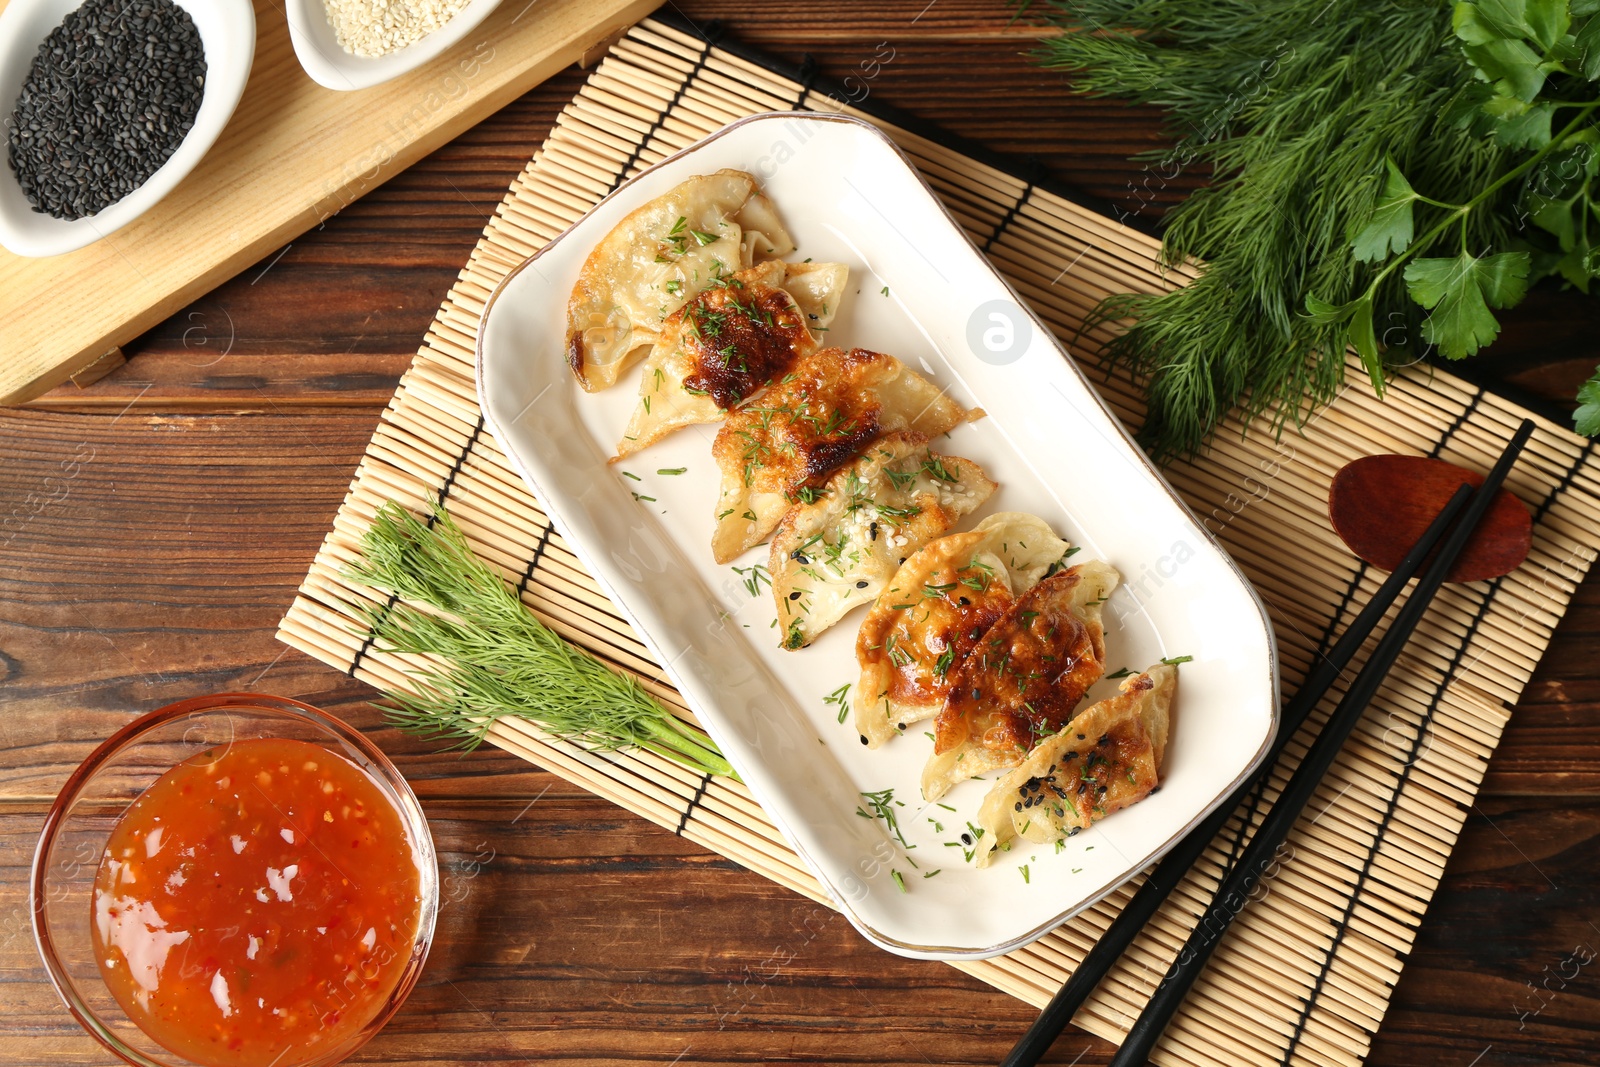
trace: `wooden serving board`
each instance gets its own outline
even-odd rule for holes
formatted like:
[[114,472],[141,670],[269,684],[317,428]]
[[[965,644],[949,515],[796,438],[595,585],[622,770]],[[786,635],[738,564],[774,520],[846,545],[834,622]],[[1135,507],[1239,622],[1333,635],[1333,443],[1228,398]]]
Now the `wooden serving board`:
[[0,404],[19,404],[61,383],[302,232],[313,227],[562,68],[587,57],[657,6],[658,0],[509,0],[454,48],[407,75],[363,91],[339,92],[320,87],[305,74],[293,52],[283,7],[275,0],[256,0],[258,42],[250,80],[230,124],[198,167],[168,196],[137,221],[80,250],[56,257],[28,259],[0,249]]

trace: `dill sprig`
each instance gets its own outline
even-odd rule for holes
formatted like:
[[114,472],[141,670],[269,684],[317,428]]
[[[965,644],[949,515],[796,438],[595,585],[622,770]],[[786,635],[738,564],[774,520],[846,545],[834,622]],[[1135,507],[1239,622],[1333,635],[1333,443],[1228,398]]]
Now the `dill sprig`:
[[[1420,193],[1452,203],[1489,188],[1514,165],[1514,154],[1478,131],[1439,118],[1475,74],[1452,31],[1452,5],[1442,0],[1374,4],[1366,0],[1092,0],[1061,0],[1048,8],[1048,20],[1071,31],[1041,43],[1038,56],[1046,65],[1071,72],[1075,92],[1125,98],[1166,109],[1173,148],[1145,155],[1153,181],[1165,181],[1177,170],[1210,166],[1214,180],[1167,214],[1162,255],[1168,263],[1204,263],[1195,282],[1167,294],[1116,294],[1101,303],[1086,326],[1125,324],[1105,349],[1108,359],[1133,368],[1147,383],[1149,414],[1141,436],[1156,453],[1193,454],[1232,410],[1267,416],[1280,428],[1334,397],[1343,382],[1348,323],[1306,314],[1309,294],[1338,307],[1361,298],[1380,269],[1357,258],[1351,239],[1370,219],[1393,159]],[[1414,362],[1427,347],[1422,328],[1426,318],[1396,271],[1383,278],[1371,300],[1372,320],[1388,366]],[[1475,249],[1505,246],[1515,223],[1517,189],[1506,185],[1443,240]]]
[[392,692],[391,722],[409,732],[456,740],[454,747],[470,751],[483,741],[492,723],[503,717],[525,718],[583,747],[604,751],[630,746],[650,750],[704,773],[736,777],[732,767],[708,738],[686,725],[645,692],[636,679],[617,672],[567,641],[532,614],[493,570],[474,554],[464,535],[440,503],[433,505],[430,525],[390,500],[380,509],[362,541],[362,558],[344,570],[349,578],[398,597],[392,607],[368,606],[365,617],[379,647],[396,652],[425,655],[443,666],[414,670],[409,676],[415,692]]

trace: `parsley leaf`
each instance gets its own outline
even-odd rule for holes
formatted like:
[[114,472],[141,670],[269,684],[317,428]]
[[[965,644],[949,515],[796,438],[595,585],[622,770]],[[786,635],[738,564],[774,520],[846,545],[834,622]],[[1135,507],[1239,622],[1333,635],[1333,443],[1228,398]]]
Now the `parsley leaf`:
[[1581,406],[1576,410],[1573,416],[1576,432],[1592,437],[1600,434],[1600,367],[1595,373],[1580,389],[1577,396]]
[[1520,301],[1525,293],[1531,258],[1526,252],[1507,252],[1477,258],[1464,251],[1454,258],[1417,259],[1407,265],[1403,274],[1411,297],[1432,313],[1423,326],[1423,336],[1449,358],[1460,359],[1477,353],[1480,348],[1492,342],[1499,333],[1499,323],[1489,311],[1489,307],[1505,308]]
[[1476,3],[1458,3],[1453,13],[1453,25],[1457,35],[1470,44],[1487,44],[1499,39],[1519,40],[1525,38],[1532,40],[1548,51],[1565,35],[1571,20],[1568,3],[1564,0],[1476,0]]
[[1403,252],[1411,243],[1414,233],[1413,205],[1419,197],[1391,157],[1385,159],[1387,174],[1383,190],[1367,223],[1352,239],[1354,256],[1359,261],[1381,261],[1393,253]]
[[1385,382],[1383,365],[1379,354],[1374,321],[1374,302],[1372,293],[1368,292],[1361,297],[1344,305],[1334,306],[1311,294],[1306,297],[1307,316],[1316,324],[1340,327],[1335,339],[1341,351],[1347,345],[1356,349],[1368,374],[1376,394],[1383,396]]

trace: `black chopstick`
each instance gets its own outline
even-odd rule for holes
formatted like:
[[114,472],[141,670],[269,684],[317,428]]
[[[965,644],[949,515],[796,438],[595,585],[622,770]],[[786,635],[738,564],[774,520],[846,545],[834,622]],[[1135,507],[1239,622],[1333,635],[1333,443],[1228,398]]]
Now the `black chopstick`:
[[1247,777],[1210,815],[1167,853],[1002,1063],[1002,1067],[1035,1067],[1098,984],[1252,791],[1271,774],[1282,751],[1306,717],[1342,673],[1448,529],[1461,514],[1471,496],[1471,487],[1464,483],[1325,656],[1316,662],[1296,694],[1283,709],[1277,738],[1254,775]]
[[1439,551],[1312,745],[1238,861],[1229,870],[1207,910],[1112,1060],[1111,1067],[1137,1067],[1143,1065],[1226,930],[1274,862],[1279,846],[1283,843],[1406,644],[1494,498],[1535,427],[1526,419],[1497,463],[1475,493],[1460,523],[1452,528]]

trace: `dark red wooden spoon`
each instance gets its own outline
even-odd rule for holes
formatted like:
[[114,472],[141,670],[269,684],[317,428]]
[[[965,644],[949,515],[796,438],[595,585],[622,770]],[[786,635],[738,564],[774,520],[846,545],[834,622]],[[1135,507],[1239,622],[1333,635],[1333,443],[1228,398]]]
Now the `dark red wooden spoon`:
[[[1392,571],[1461,484],[1481,485],[1485,476],[1439,459],[1397,455],[1377,455],[1356,460],[1338,470],[1329,492],[1329,514],[1335,532],[1358,557],[1383,570]],[[1448,577],[1449,582],[1472,582],[1505,575],[1521,564],[1531,549],[1532,516],[1524,503],[1508,490],[1502,488]]]

